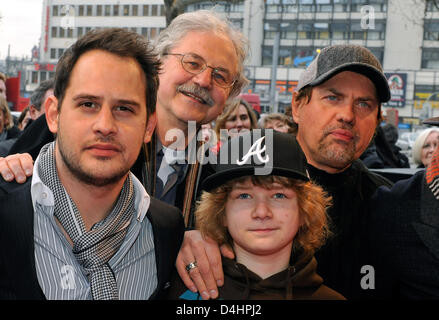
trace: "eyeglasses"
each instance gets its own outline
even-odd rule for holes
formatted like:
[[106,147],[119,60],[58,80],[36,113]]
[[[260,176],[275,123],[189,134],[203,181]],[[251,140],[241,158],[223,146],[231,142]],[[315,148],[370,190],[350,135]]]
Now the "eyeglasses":
[[232,87],[236,81],[230,74],[227,70],[221,68],[209,66],[203,58],[195,54],[191,53],[182,54],[174,53],[167,53],[163,55],[181,56],[181,64],[184,70],[192,74],[196,75],[202,73],[207,67],[212,69],[211,76],[213,80],[219,87],[226,88]]

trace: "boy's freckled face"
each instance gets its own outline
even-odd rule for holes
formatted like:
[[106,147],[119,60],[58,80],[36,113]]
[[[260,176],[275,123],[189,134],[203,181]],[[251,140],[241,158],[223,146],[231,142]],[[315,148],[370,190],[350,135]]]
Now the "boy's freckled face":
[[230,234],[234,241],[234,248],[237,253],[245,251],[247,254],[266,255],[285,250],[290,252],[292,247],[292,242],[300,226],[300,219],[296,192],[291,188],[285,187],[277,183],[273,183],[268,189],[254,185],[249,178],[243,183],[237,183],[228,196],[225,209],[225,224],[228,228]]

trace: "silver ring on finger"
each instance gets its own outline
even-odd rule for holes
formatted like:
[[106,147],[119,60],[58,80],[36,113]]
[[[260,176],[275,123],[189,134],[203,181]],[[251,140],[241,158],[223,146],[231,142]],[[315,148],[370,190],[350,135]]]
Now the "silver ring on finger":
[[198,262],[194,261],[192,262],[188,264],[187,264],[185,268],[188,273],[191,272],[189,271],[197,267],[197,263]]

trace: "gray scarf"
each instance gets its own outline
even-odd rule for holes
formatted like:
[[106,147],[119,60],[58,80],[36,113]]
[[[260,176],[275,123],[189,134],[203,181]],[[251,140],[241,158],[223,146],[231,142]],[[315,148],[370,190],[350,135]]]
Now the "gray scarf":
[[46,145],[41,149],[39,157],[38,172],[43,183],[48,186],[53,193],[55,202],[54,214],[73,242],[73,252],[80,265],[85,269],[90,282],[93,300],[114,300],[119,298],[115,276],[108,263],[111,257],[118,251],[126,235],[134,210],[134,189],[130,174],[124,184],[116,204],[110,214],[103,220],[93,225],[90,231],[86,231],[85,226],[79,211],[59,180],[56,168],[55,155],[55,141]]

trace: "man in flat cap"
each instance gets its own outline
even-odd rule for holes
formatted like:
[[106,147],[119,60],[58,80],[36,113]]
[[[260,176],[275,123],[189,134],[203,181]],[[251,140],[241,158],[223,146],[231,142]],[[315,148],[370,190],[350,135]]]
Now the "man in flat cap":
[[[326,245],[317,252],[318,270],[327,285],[333,288],[348,298],[363,298],[373,294],[372,285],[365,285],[364,277],[373,276],[364,273],[364,267],[370,264],[368,247],[366,238],[371,197],[380,185],[391,186],[391,181],[369,171],[358,159],[368,146],[381,119],[381,104],[390,99],[390,90],[380,64],[374,55],[366,48],[354,45],[335,45],[323,49],[315,59],[302,74],[292,100],[292,115],[297,125],[296,138],[306,157],[308,170],[311,179],[323,187],[333,198],[333,205],[328,212],[331,219],[334,236]],[[193,242],[184,244],[177,260],[177,267],[180,275],[188,287],[209,292],[216,289],[215,284],[222,284],[222,276],[220,258],[216,257],[218,250],[212,250],[212,242],[208,238],[204,243],[206,250],[201,250],[204,241],[194,238]],[[190,277],[184,270],[184,265],[197,260],[198,269],[191,272]]]
[[332,220],[335,237],[316,254],[319,265],[319,271],[327,284],[334,287],[348,298],[361,298],[373,292],[372,286],[362,286],[362,278],[369,275],[361,273],[362,267],[369,264],[367,245],[364,239],[368,232],[367,228],[370,209],[370,199],[379,185],[389,186],[390,182],[382,177],[371,172],[358,159],[368,146],[381,120],[381,104],[390,99],[390,91],[380,63],[370,51],[364,47],[352,45],[338,45],[325,48],[302,74],[292,100],[292,115],[298,127],[296,137],[308,161],[308,170],[312,180],[321,185],[333,198],[333,206],[328,212]]

